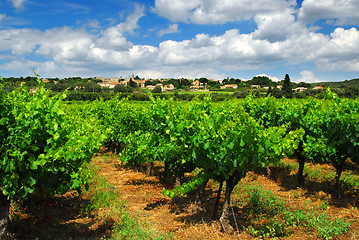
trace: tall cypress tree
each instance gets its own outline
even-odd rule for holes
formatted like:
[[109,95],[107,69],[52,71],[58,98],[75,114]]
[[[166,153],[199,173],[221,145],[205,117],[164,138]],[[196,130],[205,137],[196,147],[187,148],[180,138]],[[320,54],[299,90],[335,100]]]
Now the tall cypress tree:
[[284,80],[282,88],[283,95],[287,98],[291,98],[293,97],[293,93],[292,86],[290,80],[290,78],[288,74],[286,74]]

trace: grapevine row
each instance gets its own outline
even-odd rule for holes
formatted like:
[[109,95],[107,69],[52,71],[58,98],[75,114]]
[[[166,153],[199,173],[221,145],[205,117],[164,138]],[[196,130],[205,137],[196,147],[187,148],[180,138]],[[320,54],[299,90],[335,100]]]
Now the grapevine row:
[[79,173],[82,169],[84,163],[90,161],[94,152],[98,151],[105,137],[98,128],[95,120],[84,121],[76,115],[66,114],[62,101],[66,96],[51,97],[39,79],[39,87],[35,94],[30,94],[27,88],[23,86],[6,95],[0,87],[0,214],[0,239],[5,232],[8,222],[10,201],[27,199],[37,196],[44,196],[64,193],[71,188],[80,191],[82,187],[87,185],[85,179],[81,178]]
[[339,179],[344,165],[348,158],[357,163],[359,151],[358,137],[359,135],[358,100],[340,99],[328,90],[327,99],[290,100],[269,98],[261,99],[254,99],[250,96],[241,101],[214,103],[209,99],[187,103],[170,100],[151,99],[150,103],[143,105],[134,104],[126,100],[114,100],[94,103],[92,110],[111,133],[108,141],[121,145],[122,152],[121,157],[125,163],[135,165],[146,163],[150,165],[155,161],[160,161],[164,163],[165,168],[162,179],[173,177],[181,181],[186,173],[190,173],[194,176],[192,181],[184,183],[173,190],[163,192],[169,196],[182,195],[201,185],[205,185],[210,178],[220,182],[226,181],[225,201],[221,217],[222,222],[226,222],[231,193],[235,185],[245,176],[247,172],[258,168],[277,164],[281,158],[287,155],[294,155],[298,160],[300,166],[298,174],[298,183],[302,185],[304,181],[303,172],[305,161],[333,163],[337,170],[336,182],[339,186]]

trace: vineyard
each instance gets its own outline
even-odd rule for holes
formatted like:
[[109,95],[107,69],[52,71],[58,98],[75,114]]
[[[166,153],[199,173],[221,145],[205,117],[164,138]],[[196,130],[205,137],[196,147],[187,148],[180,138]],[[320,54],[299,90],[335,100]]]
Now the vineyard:
[[[158,187],[146,208],[167,210],[161,218],[182,214],[185,206],[191,206],[192,226],[207,221],[207,232],[202,239],[228,238],[233,239],[243,236],[247,239],[270,238],[304,239],[300,236],[322,239],[359,239],[358,209],[359,169],[359,100],[342,99],[328,89],[325,99],[296,99],[254,98],[250,95],[244,99],[215,102],[209,97],[203,100],[181,101],[156,99],[150,95],[150,101],[140,103],[124,99],[99,100],[84,104],[65,103],[66,93],[52,98],[39,81],[39,87],[35,94],[29,94],[25,86],[7,94],[0,92],[0,139],[1,143],[0,186],[0,234],[5,235],[5,228],[11,229],[14,219],[11,214],[11,205],[41,199],[53,198],[72,190],[85,195],[97,188],[101,181],[110,181],[116,193],[126,195],[126,184],[118,185],[129,172],[144,178],[137,180],[145,185],[149,180]],[[174,238],[189,239],[188,235],[180,235],[177,229],[160,229],[158,235],[142,229],[135,231],[137,235],[129,230],[131,215],[118,208],[131,209],[131,201],[123,204],[114,203],[116,216],[111,215],[110,219],[115,222],[112,237],[120,239],[143,239]],[[105,173],[115,166],[118,174],[115,181]],[[93,157],[101,149],[102,153],[108,151],[113,154],[110,160],[101,155]],[[97,208],[92,205],[86,209],[111,208],[111,203]],[[277,187],[265,188],[275,183]],[[94,166],[99,167],[100,171],[93,170]],[[209,223],[217,227],[209,228]],[[312,203],[319,199],[319,204]]]

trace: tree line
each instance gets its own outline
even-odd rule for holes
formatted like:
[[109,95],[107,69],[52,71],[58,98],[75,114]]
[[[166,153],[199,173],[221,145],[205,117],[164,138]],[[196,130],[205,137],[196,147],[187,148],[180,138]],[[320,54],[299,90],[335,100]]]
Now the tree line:
[[[270,95],[277,98],[305,98],[312,96],[319,98],[324,98],[325,94],[325,89],[329,87],[340,97],[355,98],[359,96],[359,79],[355,79],[338,82],[327,82],[311,84],[303,82],[297,83],[292,82],[287,73],[282,81],[275,82],[266,76],[258,76],[246,81],[236,78],[227,78],[222,80],[222,84],[218,81],[208,79],[203,77],[196,80],[208,90],[212,92],[233,92],[232,98],[243,98],[251,93],[256,97],[265,97]],[[176,95],[176,91],[188,91],[192,84],[193,80],[185,79],[184,78],[178,79],[171,78],[166,80],[161,79],[146,80],[143,85],[146,87],[151,85],[156,87],[152,90],[141,88],[136,82],[131,79],[127,85],[117,84],[113,89],[101,87],[98,83],[103,81],[96,78],[90,78],[72,77],[63,79],[55,78],[48,78],[45,82],[45,88],[53,92],[53,94],[61,93],[67,89],[69,91],[68,100],[94,100],[100,98],[109,99],[118,93],[125,94],[130,94],[136,92],[149,93],[147,92],[158,93],[162,93],[162,88],[157,84],[162,84],[163,86],[172,84],[176,89],[171,93]],[[36,77],[29,77],[10,78],[1,78],[0,82],[3,86],[3,92],[9,93],[21,85],[25,85],[30,89],[36,88],[37,84]],[[231,88],[221,89],[222,85],[235,84],[237,88]],[[302,91],[294,91],[297,87],[306,88]],[[141,97],[137,100],[145,99],[141,95],[137,94],[134,98]],[[315,89],[315,87],[320,85],[324,89]],[[180,99],[179,95],[173,97]],[[135,79],[141,79],[137,75]],[[185,96],[184,100],[189,98]]]

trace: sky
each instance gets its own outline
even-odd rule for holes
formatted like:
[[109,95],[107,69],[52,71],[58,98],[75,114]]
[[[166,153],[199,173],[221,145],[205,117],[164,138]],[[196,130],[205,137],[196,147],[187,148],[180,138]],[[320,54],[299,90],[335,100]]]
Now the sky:
[[304,82],[339,81],[359,78],[359,0],[180,0],[75,0],[0,0],[0,76],[7,77],[34,76],[34,72],[45,78],[56,77],[127,77],[133,74],[143,78],[197,78],[204,77],[217,80],[227,78],[251,79],[255,76],[264,75],[275,81],[282,80],[287,73],[293,82]]

